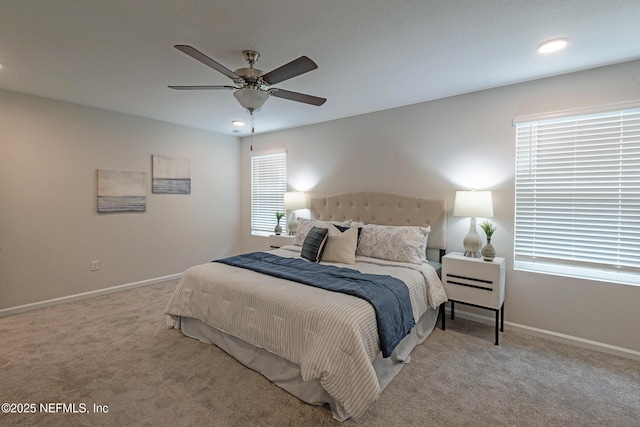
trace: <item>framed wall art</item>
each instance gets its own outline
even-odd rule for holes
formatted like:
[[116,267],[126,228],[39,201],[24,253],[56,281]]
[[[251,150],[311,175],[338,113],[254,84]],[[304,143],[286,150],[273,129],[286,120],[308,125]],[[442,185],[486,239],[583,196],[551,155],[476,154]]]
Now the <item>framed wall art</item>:
[[152,155],[152,193],[159,194],[191,194],[191,189],[190,162],[189,158],[178,157],[158,155]]
[[137,212],[146,212],[146,173],[133,171],[117,171],[97,169],[97,205],[98,213]]

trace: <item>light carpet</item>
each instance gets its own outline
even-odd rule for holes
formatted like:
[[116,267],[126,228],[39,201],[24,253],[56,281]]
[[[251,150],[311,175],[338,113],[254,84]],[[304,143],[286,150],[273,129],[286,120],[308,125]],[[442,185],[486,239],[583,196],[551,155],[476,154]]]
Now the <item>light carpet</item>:
[[501,333],[500,347],[493,344],[493,327],[460,319],[447,322],[447,331],[436,329],[428,339],[414,350],[411,360],[361,421],[335,422],[328,408],[305,404],[239,363],[217,348],[183,336],[179,331],[166,329],[163,311],[177,281],[162,283],[32,311],[0,319],[0,403],[13,403],[11,409],[36,413],[0,413],[0,425],[95,426],[346,426],[640,426],[640,364],[636,361],[512,332]]

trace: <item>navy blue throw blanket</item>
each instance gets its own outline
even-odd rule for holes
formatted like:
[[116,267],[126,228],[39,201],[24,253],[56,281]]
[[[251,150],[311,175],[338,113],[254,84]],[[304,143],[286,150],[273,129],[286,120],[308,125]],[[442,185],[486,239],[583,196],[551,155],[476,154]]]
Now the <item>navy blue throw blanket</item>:
[[389,357],[397,345],[408,333],[415,323],[408,288],[404,282],[388,275],[365,274],[353,269],[319,264],[296,258],[286,258],[263,252],[254,252],[214,261],[234,266],[328,290],[343,293],[361,298],[369,302],[375,310],[379,336],[383,357]]

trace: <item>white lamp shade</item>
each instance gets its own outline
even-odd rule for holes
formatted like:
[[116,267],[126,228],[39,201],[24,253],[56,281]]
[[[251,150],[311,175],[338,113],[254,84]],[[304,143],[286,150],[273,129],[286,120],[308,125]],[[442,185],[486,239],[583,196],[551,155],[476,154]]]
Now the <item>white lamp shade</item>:
[[493,208],[491,191],[456,191],[453,215],[456,216],[479,218],[486,218],[493,217]]
[[306,208],[306,197],[304,192],[285,192],[284,195],[284,210],[295,210],[302,209]]

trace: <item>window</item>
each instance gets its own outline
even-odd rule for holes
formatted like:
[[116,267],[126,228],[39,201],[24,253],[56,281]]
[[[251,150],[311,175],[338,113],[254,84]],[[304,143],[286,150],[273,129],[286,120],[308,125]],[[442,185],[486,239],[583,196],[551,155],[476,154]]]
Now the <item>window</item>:
[[[283,199],[286,188],[287,177],[286,168],[286,151],[277,151],[279,152],[259,153],[251,157],[251,228],[253,234],[272,234],[277,223],[275,212],[284,212],[283,205]],[[281,220],[280,225],[286,233],[286,221]]]
[[640,284],[640,105],[627,104],[625,109],[618,106],[617,111],[601,112],[583,110],[570,116],[513,119],[516,130],[516,190],[514,260],[514,269],[624,283]]

